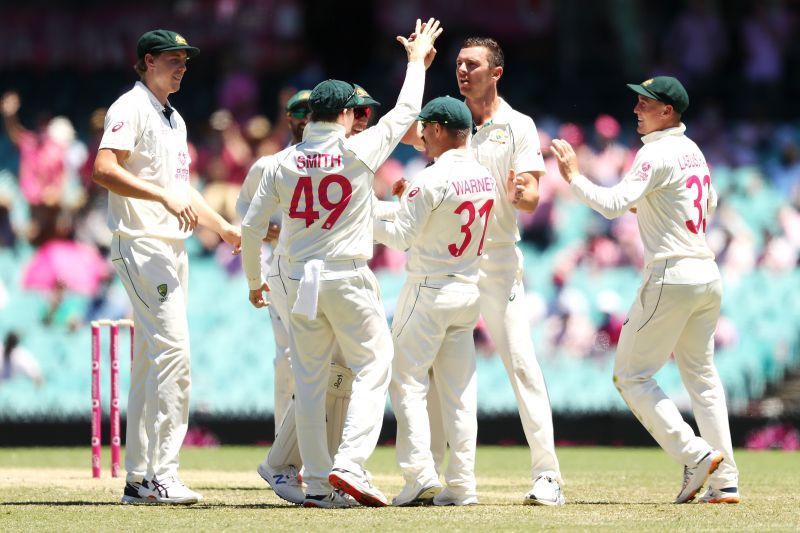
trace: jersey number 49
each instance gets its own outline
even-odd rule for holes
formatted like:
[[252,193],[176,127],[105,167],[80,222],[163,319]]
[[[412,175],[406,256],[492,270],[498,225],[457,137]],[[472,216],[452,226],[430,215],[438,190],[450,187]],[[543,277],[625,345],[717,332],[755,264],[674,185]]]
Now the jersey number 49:
[[[322,208],[330,212],[322,225],[323,229],[330,230],[346,208],[352,196],[352,185],[343,175],[332,174],[323,178],[320,182],[317,189],[317,197]],[[300,176],[292,196],[289,212],[290,218],[299,219],[304,219],[307,227],[311,226],[314,222],[320,218],[320,212],[315,209],[313,181],[310,176]],[[338,201],[331,201],[329,191],[332,184],[338,185],[341,191]],[[299,206],[301,196],[304,201],[304,209],[300,211]]]

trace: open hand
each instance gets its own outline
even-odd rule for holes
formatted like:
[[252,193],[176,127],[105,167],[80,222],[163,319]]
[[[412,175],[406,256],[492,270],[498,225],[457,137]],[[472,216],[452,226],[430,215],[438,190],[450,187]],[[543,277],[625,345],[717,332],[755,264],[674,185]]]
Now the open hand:
[[422,23],[420,19],[416,20],[415,31],[407,38],[401,36],[397,36],[397,41],[403,45],[407,52],[409,62],[422,62],[428,68],[436,54],[434,43],[443,30],[440,26],[440,22],[434,18],[430,18],[427,23]]
[[559,172],[567,183],[571,183],[572,179],[580,174],[577,161],[577,156],[573,148],[570,143],[562,139],[553,139],[551,149],[558,163]]
[[174,216],[178,219],[179,225],[181,231],[187,231],[192,230],[197,226],[198,220],[198,216],[192,205],[191,200],[187,197],[182,196],[169,193],[166,193],[162,202],[165,208]]

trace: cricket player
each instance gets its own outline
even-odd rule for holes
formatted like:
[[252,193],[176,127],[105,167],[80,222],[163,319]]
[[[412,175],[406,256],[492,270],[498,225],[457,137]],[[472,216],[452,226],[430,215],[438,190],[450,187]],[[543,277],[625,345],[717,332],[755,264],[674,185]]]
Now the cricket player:
[[128,473],[122,503],[196,503],[202,496],[185,486],[178,477],[179,451],[187,430],[191,379],[188,327],[186,313],[188,285],[188,258],[183,243],[197,224],[207,226],[236,248],[240,246],[240,232],[209,207],[201,195],[190,186],[186,124],[169,102],[167,96],[178,91],[187,69],[187,60],[200,52],[174,31],[160,29],[145,32],[138,41],[136,70],[141,80],[110,107],[105,119],[105,130],[94,165],[93,181],[109,190],[109,225],[113,233],[111,252],[112,261],[131,301],[136,332],[128,404],[125,464]]
[[363,105],[357,106],[353,108],[354,118],[352,129],[352,134],[358,134],[367,129],[370,120],[375,111],[375,107],[382,105],[370,95],[364,88],[357,84],[354,84],[356,88],[356,93],[362,100]]
[[[250,290],[249,300],[256,308],[268,305],[263,294],[270,286],[263,280],[260,265],[260,242],[266,231],[270,215],[279,208],[285,222],[286,254],[279,257],[280,280],[286,289],[291,310],[290,323],[293,373],[295,377],[295,421],[307,489],[304,507],[343,507],[351,505],[337,490],[343,490],[365,506],[386,506],[386,497],[372,485],[363,466],[375,447],[380,430],[393,348],[374,275],[365,264],[372,254],[372,184],[375,170],[390,154],[419,113],[426,69],[435,55],[434,42],[441,32],[437,20],[431,19],[424,26],[418,19],[415,31],[409,39],[398,37],[408,53],[409,65],[397,105],[369,131],[346,140],[345,133],[353,125],[353,107],[364,104],[352,83],[329,79],[315,87],[309,99],[313,118],[305,129],[303,142],[269,161],[244,221],[244,265]],[[338,345],[354,379],[340,446],[332,462],[328,451],[325,416],[325,398],[330,376],[331,357]]]
[[[614,383],[632,411],[663,449],[684,468],[683,486],[675,501],[679,503],[691,502],[711,475],[710,487],[699,501],[711,503],[739,503],[738,471],[734,461],[724,391],[714,363],[714,333],[719,316],[722,291],[720,273],[706,239],[707,220],[716,207],[717,200],[706,161],[698,146],[685,135],[686,128],[681,119],[689,104],[689,97],[681,83],[673,77],[662,76],[627,86],[637,94],[637,103],[633,110],[644,145],[637,154],[631,169],[621,182],[610,188],[597,186],[580,174],[574,149],[565,140],[555,139],[552,148],[558,162],[560,173],[580,200],[609,219],[620,216],[630,209],[635,209],[645,251],[644,280],[621,331],[614,369]],[[672,353],[690,397],[701,437],[683,420],[675,404],[666,396],[653,377],[669,358]]]
[[[275,304],[268,308],[275,341],[274,378],[274,423],[276,435],[289,409],[294,390],[287,325],[283,320]],[[292,137],[290,146],[301,142],[304,129],[308,122],[311,111],[308,102],[311,90],[305,89],[297,92],[286,103],[286,113]],[[244,218],[250,202],[260,180],[262,168],[256,163],[246,177],[245,181],[252,184],[250,190],[245,192],[245,199],[241,193],[237,203],[237,209],[240,219]],[[278,277],[276,256],[281,253],[280,246],[276,243],[281,224],[271,223],[265,240],[276,244],[272,252],[269,277]]]
[[[431,100],[420,112],[422,139],[428,156],[437,161],[413,179],[402,198],[399,211],[391,221],[376,220],[375,239],[397,249],[408,250],[407,279],[401,292],[392,328],[395,351],[390,394],[397,419],[397,458],[405,479],[405,486],[392,505],[403,506],[432,503],[439,505],[459,505],[478,504],[474,468],[477,431],[477,404],[476,359],[473,331],[479,317],[479,266],[487,225],[495,200],[495,181],[488,169],[477,163],[468,145],[472,124],[471,112],[462,101],[448,96]],[[446,439],[452,449],[445,477],[447,488],[442,491],[431,450],[430,426],[426,399],[429,389],[429,371],[434,368]]]
[[308,102],[311,91],[308,89],[303,89],[295,93],[287,102],[285,110],[291,133],[292,138],[290,144],[293,145],[301,142],[304,129],[309,120],[309,116],[311,111]]
[[[275,389],[275,439],[267,455],[257,468],[259,474],[280,497],[292,503],[303,504],[305,496],[298,474],[302,466],[296,435],[293,398],[294,380],[291,370],[291,353],[287,336],[292,332],[284,325],[289,323],[289,310],[285,288],[280,282],[280,276],[278,256],[283,254],[285,234],[279,235],[279,225],[270,223],[267,240],[277,240],[267,281],[270,286],[269,310],[276,342]],[[328,392],[326,399],[326,415],[329,450],[333,459],[340,443],[344,420],[352,384],[352,373],[345,365],[339,348],[333,352]],[[259,159],[251,168],[243,184],[237,203],[237,210],[242,220],[256,192],[265,168],[271,158],[265,157]],[[361,98],[362,105],[353,108],[354,122],[346,136],[363,132],[367,126],[373,106],[381,105],[362,87],[355,84],[357,96]],[[294,113],[307,109],[309,115],[308,101],[311,90],[302,90],[291,97],[287,104],[287,113]],[[301,127],[294,127],[293,122],[300,119],[289,115],[294,141],[291,146],[300,142],[308,118],[304,116]]]
[[503,51],[495,40],[488,38],[467,38],[456,59],[456,76],[460,92],[471,112],[475,127],[470,144],[478,162],[490,169],[498,187],[498,193],[484,243],[479,284],[481,313],[509,376],[517,400],[522,425],[531,451],[533,487],[524,497],[523,503],[541,505],[562,505],[565,499],[561,489],[560,467],[555,452],[551,409],[544,379],[535,355],[525,305],[525,291],[523,285],[523,256],[516,243],[520,238],[516,215],[517,210],[534,211],[538,202],[538,181],[546,173],[535,124],[531,118],[516,111],[498,95],[497,85],[504,71]]

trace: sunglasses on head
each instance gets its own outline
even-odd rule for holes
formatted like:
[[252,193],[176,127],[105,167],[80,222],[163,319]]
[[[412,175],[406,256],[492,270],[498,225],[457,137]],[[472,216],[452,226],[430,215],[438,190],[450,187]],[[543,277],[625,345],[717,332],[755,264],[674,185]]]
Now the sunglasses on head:
[[354,118],[356,119],[369,118],[372,113],[372,107],[353,107]]

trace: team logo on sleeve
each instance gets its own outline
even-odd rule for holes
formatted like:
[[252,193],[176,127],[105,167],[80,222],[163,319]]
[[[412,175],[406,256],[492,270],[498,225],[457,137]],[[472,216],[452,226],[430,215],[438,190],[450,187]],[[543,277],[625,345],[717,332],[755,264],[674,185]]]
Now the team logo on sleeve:
[[652,166],[649,162],[645,161],[635,170],[634,175],[638,181],[646,181],[650,179],[652,172]]
[[163,303],[167,298],[168,288],[167,284],[161,284],[157,286],[157,291],[160,296],[159,301]]
[[112,126],[111,131],[113,133],[118,131],[123,127],[124,123],[125,122],[117,122]]

